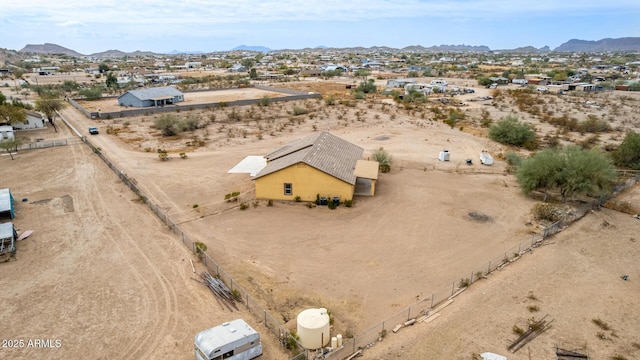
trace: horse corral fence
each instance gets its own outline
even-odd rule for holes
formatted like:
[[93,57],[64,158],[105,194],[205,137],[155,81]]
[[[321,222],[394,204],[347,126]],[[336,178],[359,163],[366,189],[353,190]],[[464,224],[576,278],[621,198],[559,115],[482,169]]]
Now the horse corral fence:
[[[230,107],[251,105],[259,103],[263,99],[248,99],[232,101],[224,101],[198,104],[182,105],[177,104],[159,107],[148,107],[132,109],[128,107],[121,111],[103,112],[92,112],[87,110],[74,99],[69,98],[68,101],[72,106],[80,111],[87,117],[91,119],[109,119],[126,117],[147,115],[161,113],[187,111],[199,109],[211,109],[226,106]],[[297,100],[322,98],[321,94],[290,89],[275,88],[261,85],[255,85],[251,87],[263,90],[289,94],[285,96],[269,98],[271,102],[293,101]],[[185,94],[192,92],[217,91],[228,90],[227,89],[205,89],[185,92]],[[111,97],[110,98],[117,99],[117,97]]]
[[[571,223],[581,218],[591,211],[597,209],[614,196],[640,181],[640,172],[621,172],[619,181],[611,192],[590,202],[585,202],[561,220],[541,229],[541,233],[536,233],[482,265],[476,267],[449,284],[443,286],[427,296],[416,299],[416,303],[409,306],[352,338],[344,339],[342,346],[324,354],[324,359],[345,359],[361,349],[367,349],[401,327],[418,324],[440,307],[459,294],[467,287],[497,270],[501,270],[527,253],[544,244],[544,240],[565,228]],[[307,358],[306,350],[281,323],[242,287],[212,258],[205,252],[197,252],[196,241],[192,238],[160,207],[152,201],[141,191],[136,182],[114,164],[94,145],[85,137],[80,137],[119,177],[139,198],[140,202],[146,204],[162,222],[168,226],[194,254],[198,254],[202,262],[212,274],[225,283],[254,317],[255,322],[263,324],[265,328],[277,338],[281,346],[291,349],[297,353],[291,360],[301,360]],[[69,127],[74,129],[63,117],[62,119]],[[231,204],[227,206],[238,206]]]

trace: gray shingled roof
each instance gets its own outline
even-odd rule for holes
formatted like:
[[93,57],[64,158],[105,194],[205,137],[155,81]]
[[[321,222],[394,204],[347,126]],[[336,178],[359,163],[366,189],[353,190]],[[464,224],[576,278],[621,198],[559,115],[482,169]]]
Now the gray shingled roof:
[[141,100],[146,100],[162,98],[172,98],[175,96],[179,96],[183,94],[179,90],[172,86],[166,86],[164,87],[155,87],[136,90],[129,90],[128,92],[137,98]]
[[350,184],[355,184],[356,178],[354,171],[357,161],[362,158],[364,149],[327,132],[323,131],[302,139],[294,141],[270,153],[265,156],[268,162],[266,167],[255,176],[258,178],[273,173],[298,163],[302,162],[319,170]]

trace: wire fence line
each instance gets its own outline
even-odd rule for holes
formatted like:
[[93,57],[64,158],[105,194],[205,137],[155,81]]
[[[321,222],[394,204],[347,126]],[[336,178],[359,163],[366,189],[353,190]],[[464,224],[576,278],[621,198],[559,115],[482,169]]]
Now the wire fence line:
[[20,151],[23,150],[29,150],[47,148],[52,147],[72,145],[79,144],[83,142],[79,139],[75,138],[66,138],[64,139],[59,139],[48,141],[38,141],[22,144],[18,146],[16,150]]
[[130,177],[121,170],[102,153],[101,149],[93,144],[85,137],[81,138],[92,150],[96,154],[104,161],[107,166],[115,172],[123,183],[129,187],[138,197],[140,202],[148,206],[161,221],[170,228],[172,232],[178,236],[183,244],[199,257],[210,273],[218,278],[225,283],[238,299],[240,299],[244,305],[254,317],[257,322],[263,324],[265,328],[274,335],[282,346],[291,350],[295,353],[294,359],[304,352],[304,348],[299,343],[284,326],[241,286],[235,281],[231,275],[222,268],[210,255],[205,252],[198,252],[196,248],[196,240],[190,236],[158,205],[153,202],[138,186],[136,180]]
[[[631,172],[622,174],[622,180],[615,185],[611,192],[581,206],[569,213],[562,219],[542,229],[542,233],[536,233],[482,265],[465,274],[449,284],[444,285],[440,288],[393,315],[353,337],[345,339],[341,347],[325,354],[325,359],[343,359],[362,349],[367,349],[384,337],[396,326],[429,314],[438,306],[460,293],[463,289],[484,278],[495,270],[501,270],[525,254],[542,245],[546,239],[567,227],[571,223],[585,216],[588,212],[599,208],[612,198],[640,181],[640,172]],[[301,360],[306,358],[306,350],[279,321],[241,286],[205,251],[199,255],[203,263],[211,273],[225,283],[254,317],[255,321],[264,325],[267,330],[277,338],[281,346],[291,349],[295,354],[290,360]],[[197,253],[196,242],[160,207],[148,198],[144,192],[137,186],[137,182],[122,171],[103,154],[100,150],[85,137],[80,138],[98,155],[139,198],[141,202],[147,205],[161,221],[169,227],[193,253]]]
[[389,334],[399,324],[403,325],[421,317],[429,314],[438,306],[457,295],[462,290],[497,270],[501,270],[510,264],[520,259],[523,255],[544,244],[544,240],[563,230],[572,223],[582,218],[591,211],[598,209],[618,194],[640,182],[640,172],[627,172],[620,172],[620,179],[610,192],[588,202],[584,202],[574,210],[568,213],[560,220],[541,229],[541,233],[532,234],[530,239],[526,239],[466,274],[462,274],[459,278],[451,283],[443,286],[422,299],[417,299],[416,303],[405,308],[381,322],[373,326],[352,338],[344,340],[342,347],[331,352],[326,355],[326,359],[343,359],[362,349],[367,349]]

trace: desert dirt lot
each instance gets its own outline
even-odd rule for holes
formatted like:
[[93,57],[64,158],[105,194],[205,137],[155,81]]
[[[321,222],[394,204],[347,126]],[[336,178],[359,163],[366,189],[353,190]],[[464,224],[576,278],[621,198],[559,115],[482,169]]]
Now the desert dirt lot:
[[[193,255],[137,198],[85,144],[73,145],[21,152],[13,162],[8,156],[1,156],[2,168],[20,175],[2,178],[2,186],[11,189],[17,201],[17,215],[13,222],[19,230],[35,230],[33,235],[17,244],[17,260],[1,264],[0,299],[3,305],[0,310],[2,341],[22,340],[24,345],[3,344],[0,350],[0,359],[17,359],[43,357],[61,359],[99,358],[138,359],[158,358],[193,359],[193,338],[197,332],[238,317],[250,318],[245,313],[220,309],[209,290],[195,281],[189,261]],[[56,134],[51,129],[34,131],[30,135],[49,139],[73,136],[65,126]],[[264,340],[267,358],[279,358],[280,350],[273,339],[268,338]],[[28,347],[28,340],[59,340],[59,347],[49,348]],[[198,271],[203,268],[196,262]]]
[[[246,289],[293,330],[296,313],[307,307],[327,307],[336,319],[334,330],[354,336],[418,300],[448,286],[540,230],[528,223],[533,200],[521,195],[514,177],[505,173],[506,165],[500,161],[490,168],[479,165],[477,158],[482,149],[501,154],[506,150],[477,133],[453,128],[378,104],[376,108],[318,111],[317,117],[300,120],[284,114],[282,122],[267,113],[260,121],[232,123],[224,119],[233,108],[215,112],[216,120],[192,135],[174,137],[161,142],[150,117],[91,122],[69,106],[61,113],[85,135],[88,125],[99,125],[102,134],[89,138],[193,237],[208,244],[210,254]],[[21,229],[36,229],[36,234],[18,245],[18,261],[1,266],[16,267],[7,299],[33,303],[33,308],[55,304],[63,308],[88,288],[101,295],[87,310],[66,310],[77,317],[79,325],[67,319],[60,328],[62,340],[82,338],[73,352],[94,354],[89,343],[109,338],[108,333],[127,339],[127,347],[113,341],[102,345],[114,357],[131,354],[131,358],[162,357],[184,358],[192,356],[191,344],[194,333],[236,315],[219,311],[209,292],[190,279],[189,253],[83,144],[63,148],[21,153],[16,161],[0,158],[19,173],[37,174],[26,182],[18,178],[7,184],[18,198],[29,197],[16,221]],[[603,211],[581,220],[598,219],[591,228],[572,228],[559,235],[556,244],[546,246],[467,290],[449,308],[441,320],[392,334],[364,355],[376,358],[469,358],[472,352],[502,351],[514,325],[530,317],[525,304],[529,290],[542,302],[534,316],[548,312],[557,322],[576,306],[571,302],[552,304],[556,289],[572,286],[579,302],[598,294],[610,278],[589,277],[594,283],[559,276],[562,262],[555,257],[554,248],[578,251],[571,242],[559,247],[561,237],[573,230],[577,242],[602,223],[598,216],[610,215],[613,228],[606,228],[622,239],[639,224],[628,216]],[[247,175],[225,173],[247,155],[261,155],[316,130],[327,130],[364,148],[365,155],[382,146],[395,157],[393,171],[380,177],[375,198],[357,198],[355,207],[332,210],[282,202],[269,207],[262,201],[244,211],[223,201],[224,195],[234,191],[244,192],[243,199],[251,199],[252,182]],[[609,323],[619,338],[609,335],[611,344],[627,344],[627,357],[634,352],[633,331],[624,324],[625,307],[609,306],[593,300],[580,308]],[[553,340],[574,348],[600,343],[581,335],[586,325],[562,324],[563,334],[546,333],[542,354]],[[64,316],[48,310],[53,319],[45,324],[30,312],[22,312],[15,306],[2,317],[26,318],[20,337],[29,337],[34,329],[51,329]],[[33,265],[43,263],[52,277],[65,279],[71,291],[49,285],[55,296],[42,306],[33,295],[44,277]],[[625,299],[638,291],[631,288],[639,268],[629,259],[627,268],[611,269],[612,282],[621,281],[617,272],[626,271],[632,280],[610,290],[613,298]],[[56,233],[57,253],[44,246],[31,249],[45,233]],[[153,148],[168,147],[174,159],[162,163]],[[552,253],[554,271],[531,260]],[[453,160],[444,164],[436,159],[440,150],[449,149]],[[487,294],[485,317],[474,318],[486,301],[476,298],[478,292]],[[610,246],[595,241],[589,254],[599,254]],[[274,345],[264,358],[287,358]],[[60,161],[35,155],[45,151],[59,152]],[[50,206],[69,218],[61,226]],[[486,215],[487,222],[478,222],[468,215],[472,212]],[[524,279],[538,279],[526,288],[518,288]],[[201,147],[186,146],[196,138],[205,142]],[[175,153],[187,149],[189,158],[181,160]],[[515,295],[504,296],[504,286],[514,288]],[[128,299],[141,302],[134,309],[127,308]],[[615,248],[624,259],[634,253]],[[486,328],[486,336],[477,336],[478,325]],[[248,116],[253,107],[236,110]],[[306,102],[299,106],[318,107],[318,103]],[[57,336],[53,333],[38,333],[32,336]],[[210,113],[193,113],[205,120]],[[541,286],[542,279],[558,286]],[[40,210],[30,218],[26,210]],[[467,158],[473,159],[473,166],[464,165]],[[460,342],[455,346],[444,346],[454,340]],[[110,274],[118,270],[117,282]],[[590,325],[591,315],[583,315]]]

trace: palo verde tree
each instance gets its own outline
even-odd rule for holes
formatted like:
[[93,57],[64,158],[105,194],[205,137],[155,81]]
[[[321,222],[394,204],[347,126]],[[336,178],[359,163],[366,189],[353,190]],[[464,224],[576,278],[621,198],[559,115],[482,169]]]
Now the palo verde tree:
[[615,164],[619,166],[627,167],[634,170],[640,170],[640,134],[633,131],[628,132],[623,141],[616,151],[614,152],[613,156]]
[[535,148],[535,131],[529,124],[520,122],[516,116],[509,115],[502,118],[496,123],[490,126],[488,135],[493,140],[505,144],[523,147],[531,150]]
[[563,200],[578,194],[597,195],[609,189],[616,177],[616,171],[610,159],[601,151],[594,149],[586,150],[577,146],[570,146],[560,149],[546,149],[533,154],[529,159],[524,159],[517,169],[516,176],[523,192],[527,194],[535,190],[541,190],[545,192],[545,201],[548,190],[558,190]]
[[55,123],[54,123],[56,112],[60,110],[65,106],[65,102],[59,97],[57,93],[53,92],[48,92],[43,94],[41,98],[40,98],[35,101],[35,109],[45,114],[49,122],[54,128],[55,131],[58,132]]
[[14,160],[13,154],[12,151],[16,151],[19,146],[23,144],[23,140],[21,138],[17,138],[13,137],[15,138],[7,139],[0,141],[0,149],[2,149],[8,152],[12,160]]
[[113,72],[108,72],[106,75],[105,86],[111,91],[113,91],[117,90],[118,86],[117,77]]

